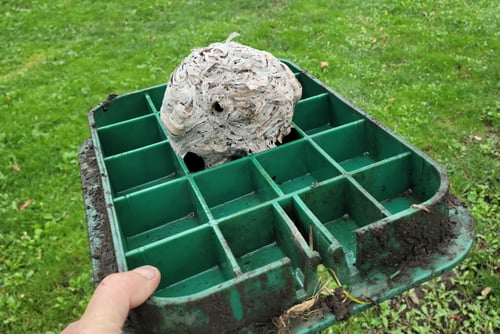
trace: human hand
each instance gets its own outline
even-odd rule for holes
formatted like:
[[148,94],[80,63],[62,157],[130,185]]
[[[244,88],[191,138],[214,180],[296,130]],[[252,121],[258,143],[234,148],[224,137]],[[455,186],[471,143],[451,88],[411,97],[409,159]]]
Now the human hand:
[[144,303],[157,287],[160,281],[160,274],[159,270],[151,266],[142,266],[128,272],[114,273],[104,278],[97,287],[81,319],[70,324],[61,334],[76,334],[91,333],[121,334],[121,330],[127,317],[129,310],[134,308]]

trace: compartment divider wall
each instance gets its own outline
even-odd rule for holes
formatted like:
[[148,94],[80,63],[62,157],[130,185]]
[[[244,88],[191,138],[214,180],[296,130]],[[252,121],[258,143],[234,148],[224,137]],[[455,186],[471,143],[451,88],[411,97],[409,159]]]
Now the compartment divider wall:
[[220,250],[223,254],[222,255],[230,265],[230,269],[234,277],[240,277],[243,273],[242,269],[239,266],[235,257],[224,236],[215,221],[211,221],[210,227],[214,230],[217,237],[220,248]]
[[280,197],[285,195],[283,191],[281,189],[272,179],[272,178],[262,166],[258,161],[255,156],[255,155],[251,156],[250,157],[250,161],[251,160],[253,164],[266,181],[270,186],[278,195]]
[[294,194],[292,202],[285,211],[289,217],[293,216],[292,220],[295,224],[300,232],[309,243],[310,233],[312,234],[312,245],[314,250],[318,251],[321,256],[321,262],[325,264],[327,267],[334,268],[339,277],[345,278],[348,277],[349,269],[346,260],[344,251],[339,241],[327,230],[323,224],[302,200],[299,194]]

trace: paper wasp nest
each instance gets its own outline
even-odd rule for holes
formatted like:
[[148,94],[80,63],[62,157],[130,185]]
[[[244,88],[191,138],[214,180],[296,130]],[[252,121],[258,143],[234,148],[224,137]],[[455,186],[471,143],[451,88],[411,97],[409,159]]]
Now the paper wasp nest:
[[300,84],[289,68],[268,52],[262,51],[231,41],[233,34],[224,42],[214,43],[207,47],[194,50],[172,73],[165,93],[161,109],[161,119],[169,135],[171,145],[178,156],[183,157],[190,151],[203,159],[206,167],[214,166],[242,156],[272,148],[290,132],[293,113],[296,102],[300,99],[302,91]]

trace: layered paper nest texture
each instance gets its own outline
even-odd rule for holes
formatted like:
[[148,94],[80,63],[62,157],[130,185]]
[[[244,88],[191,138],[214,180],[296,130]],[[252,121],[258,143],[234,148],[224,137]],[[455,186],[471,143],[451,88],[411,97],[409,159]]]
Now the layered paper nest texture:
[[290,133],[294,108],[302,93],[302,87],[291,70],[268,52],[259,50],[231,41],[233,34],[224,42],[214,43],[204,48],[197,49],[184,59],[171,75],[164,97],[161,109],[161,120],[168,133],[172,147],[178,156],[183,157],[189,152],[195,154],[203,159],[205,167],[211,167],[244,156],[271,148],[282,141],[284,136]]

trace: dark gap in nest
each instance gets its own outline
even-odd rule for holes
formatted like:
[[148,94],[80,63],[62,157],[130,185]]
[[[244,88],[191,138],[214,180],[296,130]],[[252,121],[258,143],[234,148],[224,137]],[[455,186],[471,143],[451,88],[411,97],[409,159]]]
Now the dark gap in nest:
[[[230,161],[233,161],[239,159],[248,155],[248,153],[242,150],[241,150],[234,153],[230,156]],[[249,153],[251,153],[250,151]]]
[[277,142],[276,143],[277,147],[278,146],[300,139],[301,137],[299,133],[296,129],[292,128],[289,134],[283,137],[283,138],[281,143]]
[[205,163],[202,157],[201,157],[196,154],[191,152],[187,152],[183,159],[188,169],[191,173],[203,170],[205,169]]

